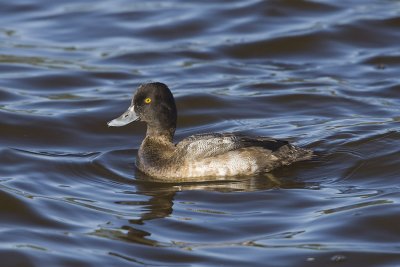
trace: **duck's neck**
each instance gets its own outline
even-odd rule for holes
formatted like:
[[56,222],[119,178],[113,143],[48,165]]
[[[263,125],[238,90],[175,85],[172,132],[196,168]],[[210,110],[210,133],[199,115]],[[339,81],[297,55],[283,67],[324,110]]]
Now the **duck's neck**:
[[175,127],[167,128],[159,127],[156,125],[150,125],[148,124],[147,126],[146,137],[153,137],[165,139],[167,141],[172,142],[173,140],[174,135],[175,131]]
[[171,162],[173,154],[175,150],[175,146],[172,141],[173,133],[167,132],[163,132],[155,131],[154,128],[148,127],[147,129],[146,136],[140,146],[136,160],[136,164],[140,170],[148,174],[154,169],[157,169]]

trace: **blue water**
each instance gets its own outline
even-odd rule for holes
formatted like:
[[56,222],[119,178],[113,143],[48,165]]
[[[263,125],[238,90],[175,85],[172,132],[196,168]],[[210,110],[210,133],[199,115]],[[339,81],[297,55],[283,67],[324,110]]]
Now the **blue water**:
[[[399,79],[400,51],[400,2],[395,0],[339,1],[273,1],[149,1],[37,1],[0,2],[0,218],[0,257],[4,266],[257,266],[400,266],[399,217],[400,187]],[[228,181],[180,183],[160,183],[149,180],[136,170],[134,164],[137,151],[145,133],[145,126],[140,123],[121,128],[108,128],[106,123],[122,113],[129,105],[132,94],[140,83],[158,81],[168,84],[176,98],[179,115],[176,141],[195,133],[240,131],[249,134],[283,138],[316,151],[319,156],[313,160],[278,169],[267,175],[236,178]]]

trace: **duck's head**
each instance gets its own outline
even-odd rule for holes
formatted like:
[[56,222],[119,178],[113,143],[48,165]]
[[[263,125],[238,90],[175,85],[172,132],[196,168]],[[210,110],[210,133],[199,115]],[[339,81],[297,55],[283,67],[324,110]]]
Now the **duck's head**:
[[108,126],[115,126],[117,127],[126,125],[134,121],[142,121],[147,123],[147,135],[159,135],[166,136],[172,139],[176,128],[177,112],[175,102],[172,94],[168,87],[162,83],[156,82],[152,83],[142,84],[137,90],[133,97],[130,107],[119,117],[109,122],[108,121]]

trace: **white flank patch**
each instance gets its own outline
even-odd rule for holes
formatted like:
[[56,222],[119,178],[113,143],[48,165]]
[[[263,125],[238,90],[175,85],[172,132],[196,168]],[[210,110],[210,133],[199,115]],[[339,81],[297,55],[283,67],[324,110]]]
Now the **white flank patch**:
[[213,176],[218,176],[225,177],[223,176],[246,175],[250,175],[258,171],[258,167],[255,159],[245,157],[236,151],[228,153],[223,157],[218,157],[213,160],[201,161],[195,163],[189,164],[188,169],[188,177]]

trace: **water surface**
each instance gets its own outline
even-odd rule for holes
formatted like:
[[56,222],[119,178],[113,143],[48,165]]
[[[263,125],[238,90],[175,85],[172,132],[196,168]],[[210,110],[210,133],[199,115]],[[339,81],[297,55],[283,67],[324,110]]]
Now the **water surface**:
[[[400,180],[400,136],[399,129],[400,2],[395,0],[339,1],[255,1],[127,1],[42,1],[25,0],[0,3],[0,221],[0,256],[4,266],[374,266],[396,266],[400,264],[399,222]],[[125,111],[136,86],[148,81],[160,81],[168,84],[176,97],[179,113],[176,141],[195,133],[236,131],[285,139],[317,151],[320,156],[314,160],[278,169],[267,175],[237,178],[227,181],[182,183],[160,183],[148,180],[134,168],[135,155],[145,132],[144,125],[139,123],[122,128],[108,128],[105,123]]]

